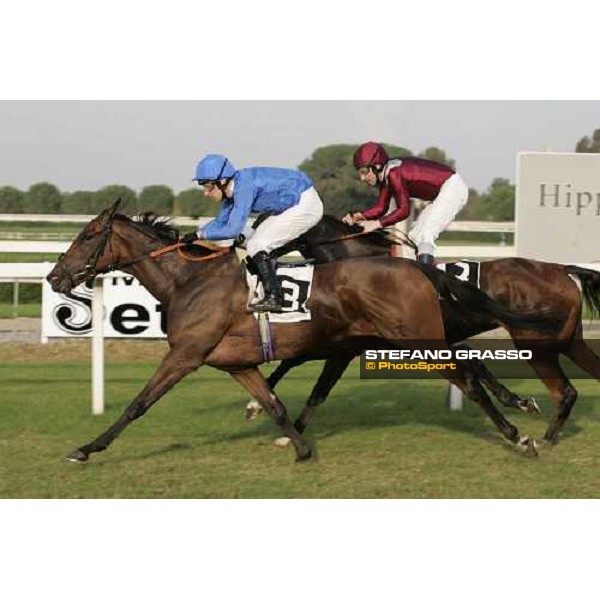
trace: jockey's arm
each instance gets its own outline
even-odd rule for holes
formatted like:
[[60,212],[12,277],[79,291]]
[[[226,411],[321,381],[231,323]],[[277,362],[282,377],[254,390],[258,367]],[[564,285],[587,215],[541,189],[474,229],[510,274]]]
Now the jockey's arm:
[[220,210],[216,217],[204,225],[199,225],[197,229],[197,234],[200,239],[210,239],[205,236],[213,234],[213,231],[217,231],[226,225],[233,206],[233,201],[224,201]]
[[388,185],[384,184],[381,186],[378,198],[373,206],[366,210],[362,211],[362,217],[367,220],[373,220],[378,219],[383,216],[389,207],[391,198],[391,192]]
[[396,199],[397,209],[380,219],[381,226],[385,228],[404,220],[410,215],[410,199],[409,192],[400,174],[400,169],[390,171],[388,182],[388,188],[391,194]]
[[236,239],[243,232],[253,203],[252,189],[244,189],[240,185],[240,189],[236,191],[235,200],[227,200],[218,216],[212,221],[202,228],[201,235],[204,239],[211,240]]

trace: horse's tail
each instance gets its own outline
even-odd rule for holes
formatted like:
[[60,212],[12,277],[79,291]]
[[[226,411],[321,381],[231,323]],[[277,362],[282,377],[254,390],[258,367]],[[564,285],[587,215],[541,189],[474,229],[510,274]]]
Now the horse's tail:
[[600,313],[600,272],[572,265],[568,265],[563,268],[569,275],[577,278],[581,285],[581,291],[587,307],[592,318]]
[[458,310],[471,312],[475,315],[506,326],[537,331],[543,333],[557,333],[560,326],[560,320],[557,316],[547,312],[530,312],[516,313],[506,308],[494,300],[481,290],[467,283],[460,281],[440,270],[415,263],[430,280],[438,292],[441,299],[446,300]]

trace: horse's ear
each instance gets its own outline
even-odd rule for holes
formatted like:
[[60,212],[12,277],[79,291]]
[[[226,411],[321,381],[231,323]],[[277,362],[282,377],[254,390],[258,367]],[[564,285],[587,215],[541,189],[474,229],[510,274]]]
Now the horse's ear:
[[120,196],[113,205],[103,210],[101,214],[97,218],[101,220],[106,219],[108,221],[112,220],[121,202]]
[[112,218],[116,212],[121,202],[121,197],[119,197],[116,201],[108,210],[109,219],[110,218]]

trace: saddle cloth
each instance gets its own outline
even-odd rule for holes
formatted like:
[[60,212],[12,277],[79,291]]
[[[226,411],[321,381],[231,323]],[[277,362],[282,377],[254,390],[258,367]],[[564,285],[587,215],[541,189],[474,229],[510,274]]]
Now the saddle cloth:
[[480,289],[480,263],[472,261],[459,261],[461,262],[449,263],[440,263],[436,265],[436,267],[459,280],[466,282]]
[[[291,266],[277,266],[277,276],[283,292],[283,313],[269,313],[269,322],[274,323],[292,323],[311,320],[311,314],[306,304],[311,294],[314,265]],[[263,297],[263,287],[257,276],[249,273],[246,268],[246,277],[249,290],[248,299],[248,305]]]

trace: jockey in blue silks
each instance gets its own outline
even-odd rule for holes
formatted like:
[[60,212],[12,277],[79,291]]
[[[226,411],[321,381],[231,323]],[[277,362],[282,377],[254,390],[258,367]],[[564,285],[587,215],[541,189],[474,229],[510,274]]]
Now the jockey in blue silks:
[[256,167],[237,170],[225,156],[217,154],[207,154],[197,165],[194,179],[203,188],[206,195],[223,204],[216,218],[203,226],[199,226],[197,232],[183,237],[184,241],[189,242],[195,239],[215,240],[234,239],[246,231],[246,223],[250,213],[271,215],[247,237],[246,249],[255,264],[264,289],[264,298],[249,307],[252,312],[281,312],[283,297],[281,288],[276,277],[275,262],[270,255],[273,251],[296,238],[317,224],[323,215],[323,206],[311,179],[300,170]]

